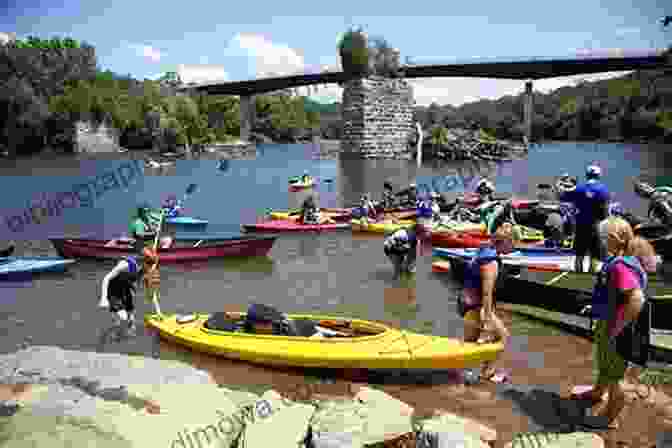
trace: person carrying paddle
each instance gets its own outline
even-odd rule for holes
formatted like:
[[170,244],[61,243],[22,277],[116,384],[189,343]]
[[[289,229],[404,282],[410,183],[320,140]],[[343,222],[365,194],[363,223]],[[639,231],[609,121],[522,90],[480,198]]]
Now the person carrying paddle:
[[[137,207],[137,214],[133,219],[129,227],[129,232],[130,236],[134,241],[134,245],[136,253],[140,254],[143,248],[151,244],[157,232],[156,225],[150,215],[151,213],[151,207],[145,203]],[[163,248],[169,248],[172,244],[172,238],[168,236],[161,238],[160,247]]]
[[574,190],[565,192],[560,194],[560,200],[574,204],[577,210],[575,218],[575,235],[574,239],[575,267],[576,272],[583,272],[584,256],[589,252],[591,259],[589,272],[595,272],[597,263],[603,258],[604,249],[599,236],[598,226],[600,222],[607,218],[610,194],[606,185],[600,181],[601,175],[601,169],[595,165],[589,165],[586,170],[586,182],[578,185]]
[[110,312],[114,313],[115,321],[115,326],[121,330],[126,329],[130,335],[135,335],[135,318],[134,313],[135,309],[134,296],[137,282],[143,275],[143,270],[139,263],[138,258],[134,256],[128,256],[119,261],[115,267],[103,278],[101,285],[101,296],[98,306],[102,308],[107,308]]
[[[646,301],[647,273],[656,272],[658,259],[652,246],[643,238],[635,236],[631,226],[621,217],[609,217],[603,227],[602,237],[605,241],[608,258],[599,274],[592,294],[591,315],[595,321],[594,334],[596,376],[595,385],[579,392],[576,386],[571,397],[576,399],[589,400],[594,404],[602,403],[603,407],[598,410],[597,415],[606,416],[609,423],[609,430],[618,428],[617,419],[625,404],[625,396],[620,384],[624,379],[630,362],[635,364],[644,365],[648,359],[648,323],[640,320],[640,313],[648,310]],[[605,394],[609,395],[605,404]],[[644,320],[649,321],[645,314]],[[647,333],[642,338],[642,332]]]
[[[485,332],[494,333],[496,339],[506,344],[509,334],[503,323],[495,314],[495,301],[494,292],[500,269],[500,255],[513,251],[515,246],[514,227],[511,223],[505,222],[496,231],[492,238],[492,247],[485,246],[480,248],[477,255],[466,265],[463,290],[458,299],[458,312],[464,320],[464,338],[466,342],[476,342],[480,340]],[[498,383],[506,380],[506,375],[495,370],[491,363],[484,363],[480,377],[487,380]]]
[[415,272],[415,264],[417,256],[417,245],[416,226],[399,229],[394,232],[385,238],[384,243],[384,253],[392,263],[394,267],[394,280],[398,279],[403,271],[409,273]]

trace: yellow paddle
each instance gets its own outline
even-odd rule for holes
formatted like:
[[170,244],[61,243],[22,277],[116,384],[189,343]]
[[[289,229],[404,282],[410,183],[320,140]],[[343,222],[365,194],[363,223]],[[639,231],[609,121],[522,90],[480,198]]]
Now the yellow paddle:
[[[158,244],[164,217],[165,213],[165,209],[162,209],[160,214],[158,227],[157,230],[153,246],[153,251],[158,255],[157,248],[158,250]],[[158,300],[158,292],[155,288],[153,296],[153,302],[156,311],[160,318],[163,318],[163,314],[162,314]],[[157,260],[152,269],[157,269],[159,261],[157,255]]]

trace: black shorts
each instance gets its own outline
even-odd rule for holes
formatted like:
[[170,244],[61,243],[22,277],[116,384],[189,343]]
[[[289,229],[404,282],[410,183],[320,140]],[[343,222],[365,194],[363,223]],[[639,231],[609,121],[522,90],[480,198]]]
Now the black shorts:
[[110,305],[109,310],[114,313],[123,310],[129,313],[133,312],[135,309],[133,297],[127,296],[125,297],[109,297],[108,301],[109,301]]
[[603,259],[605,251],[599,233],[598,224],[594,224],[592,225],[577,225],[574,240],[574,249],[577,256],[585,256],[588,252],[592,258]]
[[388,256],[395,255],[393,256],[403,257],[407,255],[408,253],[407,251],[398,249],[393,247],[385,247],[384,250],[385,255]]

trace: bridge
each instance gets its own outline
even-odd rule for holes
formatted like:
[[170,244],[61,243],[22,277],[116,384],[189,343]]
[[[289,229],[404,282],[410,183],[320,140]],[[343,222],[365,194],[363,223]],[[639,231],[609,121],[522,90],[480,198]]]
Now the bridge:
[[[532,89],[534,80],[575,75],[600,73],[607,72],[662,69],[666,66],[672,66],[670,55],[661,50],[647,54],[628,56],[609,56],[566,58],[540,58],[523,61],[491,61],[430,65],[410,64],[402,65],[399,71],[406,78],[455,77],[472,77],[525,80],[525,96],[524,119],[527,139],[531,137],[532,111]],[[295,75],[229,82],[223,82],[184,86],[182,90],[218,95],[233,95],[240,96],[241,140],[248,141],[254,120],[254,95],[285,89],[312,85],[342,83],[351,79],[346,73],[339,71],[326,71],[321,73]]]

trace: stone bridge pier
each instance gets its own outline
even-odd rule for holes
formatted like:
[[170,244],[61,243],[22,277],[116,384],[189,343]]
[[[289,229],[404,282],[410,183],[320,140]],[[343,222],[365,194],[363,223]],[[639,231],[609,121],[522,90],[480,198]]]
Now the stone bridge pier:
[[240,95],[240,105],[239,109],[240,117],[240,140],[244,142],[249,142],[252,130],[254,125],[256,113],[256,104],[254,95],[245,95],[247,96]]
[[525,83],[524,106],[524,122],[525,140],[525,144],[531,143],[532,133],[533,109],[533,85],[532,81],[528,81]]

